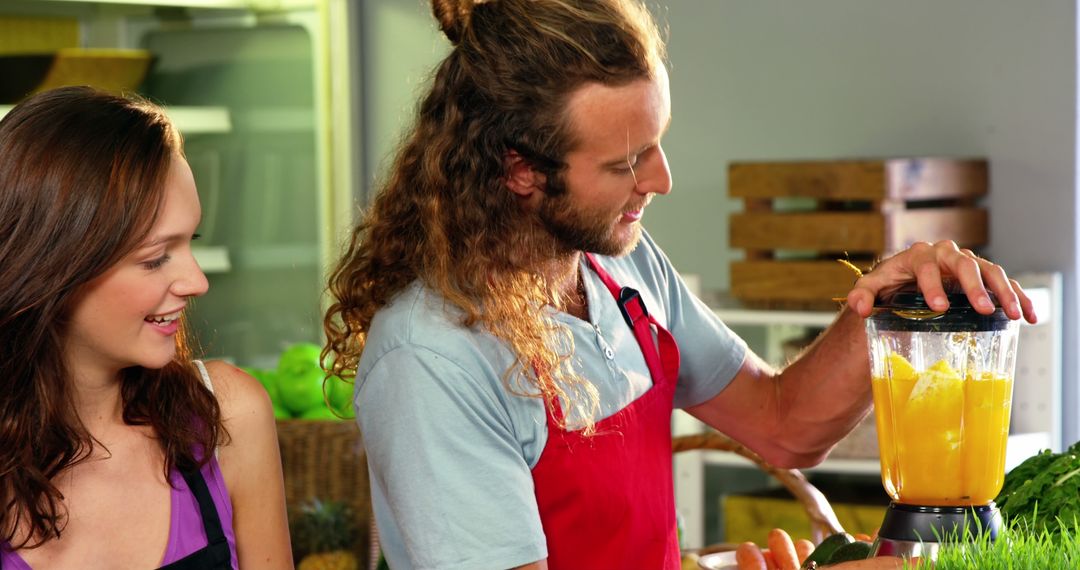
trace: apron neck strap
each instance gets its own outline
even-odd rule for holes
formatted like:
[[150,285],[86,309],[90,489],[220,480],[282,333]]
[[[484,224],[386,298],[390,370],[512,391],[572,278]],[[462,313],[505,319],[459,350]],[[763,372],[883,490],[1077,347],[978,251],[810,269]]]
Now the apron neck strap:
[[630,287],[622,287],[602,268],[591,253],[583,252],[589,265],[601,280],[614,298],[627,324],[631,329],[635,329],[639,321],[653,322],[638,291]]

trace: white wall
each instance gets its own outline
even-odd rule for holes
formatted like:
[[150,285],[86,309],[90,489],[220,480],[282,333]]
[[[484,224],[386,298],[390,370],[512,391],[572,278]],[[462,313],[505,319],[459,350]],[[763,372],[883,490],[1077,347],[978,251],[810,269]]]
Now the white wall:
[[[1080,439],[1075,412],[1080,403],[1074,380],[1077,376],[1077,254],[1076,144],[1077,14],[1073,0],[1018,2],[1007,0],[816,0],[809,2],[770,0],[648,0],[670,32],[669,47],[674,118],[665,145],[674,175],[674,194],[653,203],[645,224],[681,270],[701,275],[704,289],[728,287],[727,217],[734,204],[726,197],[726,165],[733,160],[943,155],[988,157],[991,165],[991,244],[986,254],[1010,271],[1063,270],[1066,293],[1065,379],[1066,443]],[[447,50],[424,0],[366,0],[363,4],[367,173],[376,173],[394,144],[430,69]]]
[[1075,144],[1077,96],[1077,7],[1072,0],[1017,2],[1006,0],[917,0],[902,2],[879,0],[817,0],[810,2],[770,0],[669,1],[655,11],[670,29],[669,47],[674,118],[665,146],[675,179],[673,195],[654,202],[645,223],[681,271],[701,274],[705,288],[728,287],[727,215],[733,205],[726,197],[726,165],[732,160],[907,156],[912,155],[985,156],[991,163],[991,191],[986,203],[991,213],[991,244],[985,253],[1010,271],[1057,270],[1065,272],[1065,442],[1080,440],[1076,415],[1077,327]]
[[365,128],[363,136],[365,186],[363,192],[372,192],[372,181],[383,175],[405,129],[411,125],[417,99],[424,92],[434,68],[449,50],[450,44],[439,30],[426,0],[362,0],[358,4],[360,11],[361,60],[363,92],[361,96]]

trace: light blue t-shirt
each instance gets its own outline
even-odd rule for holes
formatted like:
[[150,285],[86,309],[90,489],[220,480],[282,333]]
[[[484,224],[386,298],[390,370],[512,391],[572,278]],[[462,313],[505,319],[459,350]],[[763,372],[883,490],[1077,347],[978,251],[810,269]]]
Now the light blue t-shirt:
[[[358,368],[356,387],[357,416],[368,456],[374,509],[384,553],[393,569],[462,569],[507,568],[547,558],[546,543],[535,499],[531,469],[537,462],[548,437],[543,401],[508,392],[502,378],[515,359],[506,345],[485,331],[461,326],[460,312],[433,291],[415,282],[375,315]],[[708,307],[690,293],[665,256],[646,233],[635,251],[621,258],[596,257],[618,284],[638,289],[649,312],[674,335],[681,352],[681,364],[674,405],[685,409],[713,398],[732,380],[746,356],[746,345],[725,326]],[[582,270],[587,289],[590,323],[553,310],[556,320],[571,329],[575,347],[573,369],[597,387],[602,405],[597,421],[618,412],[649,389],[653,383],[639,347],[610,292],[582,259]]]

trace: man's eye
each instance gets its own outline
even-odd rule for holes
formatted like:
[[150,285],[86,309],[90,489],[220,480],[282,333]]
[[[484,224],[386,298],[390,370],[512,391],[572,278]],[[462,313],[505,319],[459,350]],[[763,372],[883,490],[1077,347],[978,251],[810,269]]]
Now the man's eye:
[[628,157],[626,161],[612,166],[612,171],[620,173],[628,173],[632,171],[636,166],[638,162],[638,156],[634,156],[632,157]]

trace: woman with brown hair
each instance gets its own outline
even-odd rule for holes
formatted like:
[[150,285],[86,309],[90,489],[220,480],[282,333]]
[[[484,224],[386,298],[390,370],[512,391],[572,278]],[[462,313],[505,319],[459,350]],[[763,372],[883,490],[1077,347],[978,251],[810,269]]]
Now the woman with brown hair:
[[0,565],[4,568],[286,568],[292,566],[275,426],[267,394],[254,379],[228,364],[193,360],[183,316],[192,299],[206,292],[208,284],[190,248],[201,216],[198,196],[177,130],[158,107],[142,100],[123,98],[84,88],[63,88],[32,96],[0,120]]

